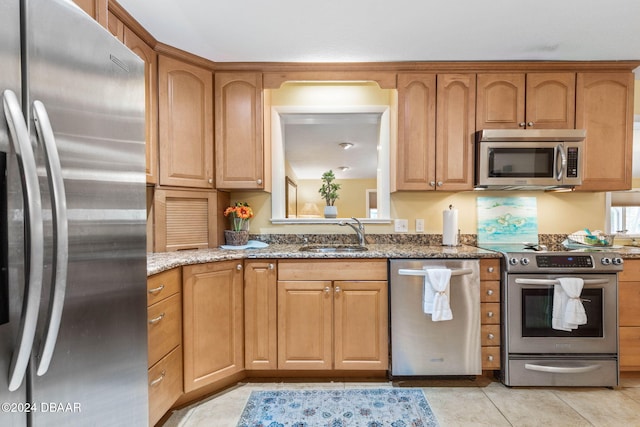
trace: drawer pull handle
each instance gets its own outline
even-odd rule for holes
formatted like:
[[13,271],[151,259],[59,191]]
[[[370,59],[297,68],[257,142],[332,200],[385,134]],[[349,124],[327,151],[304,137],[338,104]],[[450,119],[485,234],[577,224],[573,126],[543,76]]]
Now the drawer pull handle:
[[160,376],[149,383],[149,387],[153,387],[157,385],[161,382],[162,382],[164,378],[166,375],[166,370],[163,370]]
[[149,324],[155,324],[159,322],[164,318],[165,314],[164,312],[158,316],[154,318],[149,320]]
[[163,284],[155,288],[147,290],[149,294],[154,294],[158,293],[164,289],[165,285]]

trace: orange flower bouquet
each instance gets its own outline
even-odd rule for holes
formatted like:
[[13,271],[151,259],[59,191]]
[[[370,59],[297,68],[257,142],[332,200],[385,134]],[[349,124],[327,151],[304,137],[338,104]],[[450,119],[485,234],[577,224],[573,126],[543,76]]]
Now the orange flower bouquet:
[[232,231],[241,231],[245,230],[245,226],[248,222],[254,215],[253,211],[249,205],[245,202],[236,202],[235,205],[226,208],[224,212],[224,216],[231,218]]

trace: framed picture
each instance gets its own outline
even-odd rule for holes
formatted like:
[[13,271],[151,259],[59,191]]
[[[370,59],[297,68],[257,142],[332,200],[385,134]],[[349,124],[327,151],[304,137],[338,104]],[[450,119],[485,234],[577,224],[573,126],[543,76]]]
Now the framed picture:
[[285,194],[286,218],[297,218],[297,186],[287,175],[285,178]]

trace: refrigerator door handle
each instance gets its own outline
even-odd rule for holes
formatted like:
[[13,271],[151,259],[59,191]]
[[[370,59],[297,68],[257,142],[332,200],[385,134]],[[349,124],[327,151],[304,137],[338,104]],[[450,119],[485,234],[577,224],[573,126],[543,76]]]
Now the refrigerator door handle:
[[16,390],[21,386],[25,375],[33,345],[36,329],[42,287],[43,271],[44,243],[41,198],[35,158],[30,142],[28,130],[16,94],[10,90],[5,90],[2,97],[4,109],[9,131],[18,160],[23,189],[25,225],[27,232],[25,243],[25,272],[26,286],[23,307],[17,339],[17,344],[12,356],[9,372],[8,390],[12,391]]
[[33,104],[33,115],[38,139],[44,148],[49,187],[51,196],[53,229],[53,262],[51,295],[44,335],[45,340],[38,356],[38,364],[36,372],[38,376],[44,375],[47,371],[53,356],[61,321],[66,291],[68,264],[68,224],[65,187],[62,175],[62,170],[54,134],[51,125],[48,114],[44,105],[41,101],[36,100]]

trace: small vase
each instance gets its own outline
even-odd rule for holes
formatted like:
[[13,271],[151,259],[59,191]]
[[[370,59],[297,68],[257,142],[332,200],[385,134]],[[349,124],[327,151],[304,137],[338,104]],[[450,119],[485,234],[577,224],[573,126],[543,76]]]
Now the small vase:
[[249,232],[245,230],[240,231],[228,230],[224,231],[225,236],[225,240],[227,245],[236,246],[242,246],[248,244]]
[[324,209],[324,214],[325,218],[337,218],[337,207],[335,206],[325,206]]

